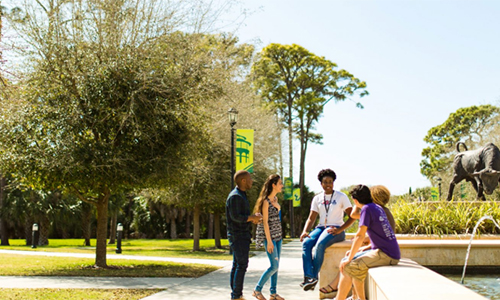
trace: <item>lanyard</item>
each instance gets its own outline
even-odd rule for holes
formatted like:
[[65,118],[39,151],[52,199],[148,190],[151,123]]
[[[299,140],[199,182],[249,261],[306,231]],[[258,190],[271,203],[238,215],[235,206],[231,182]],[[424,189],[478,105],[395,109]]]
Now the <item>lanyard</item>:
[[327,222],[329,211],[330,206],[334,200],[333,199],[335,191],[334,190],[329,201],[327,202],[326,198],[326,194],[324,194],[324,200],[323,205],[324,203],[326,213],[325,220],[325,227],[327,224]]

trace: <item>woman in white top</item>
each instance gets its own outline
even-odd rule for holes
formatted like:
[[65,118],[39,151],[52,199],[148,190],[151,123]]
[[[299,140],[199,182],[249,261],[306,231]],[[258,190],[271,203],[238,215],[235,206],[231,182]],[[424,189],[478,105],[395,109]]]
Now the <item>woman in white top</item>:
[[[314,197],[311,204],[310,214],[300,237],[300,241],[303,242],[303,251],[302,255],[303,261],[304,281],[301,285],[305,291],[313,289],[318,281],[318,274],[322,265],[326,248],[337,242],[345,240],[345,230],[355,221],[351,217],[344,223],[343,221],[344,213],[350,216],[352,206],[347,196],[343,193],[333,189],[333,184],[336,178],[335,172],[329,168],[319,171],[318,178],[324,191]],[[314,224],[319,215],[319,225],[309,233],[309,231]]]

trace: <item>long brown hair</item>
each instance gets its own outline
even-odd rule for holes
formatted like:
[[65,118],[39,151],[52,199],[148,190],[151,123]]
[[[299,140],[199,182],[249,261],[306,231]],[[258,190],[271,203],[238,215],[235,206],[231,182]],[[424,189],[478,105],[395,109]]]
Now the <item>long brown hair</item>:
[[271,174],[266,180],[261,190],[260,194],[254,207],[254,213],[262,213],[262,211],[263,201],[270,195],[273,190],[273,184],[277,184],[280,179],[280,176],[276,174]]

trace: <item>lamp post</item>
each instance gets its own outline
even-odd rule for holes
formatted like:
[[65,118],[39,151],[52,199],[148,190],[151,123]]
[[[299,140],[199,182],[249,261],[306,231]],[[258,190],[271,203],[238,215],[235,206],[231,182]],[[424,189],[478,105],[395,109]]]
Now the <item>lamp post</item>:
[[120,223],[118,223],[117,226],[117,244],[116,253],[118,254],[122,253],[121,245],[122,233],[123,229],[123,225]]
[[39,227],[37,223],[34,223],[32,226],[32,244],[31,248],[37,248],[36,243],[36,234],[39,229]]
[[438,198],[440,202],[442,193],[441,190],[441,184],[442,180],[441,177],[437,177],[436,179],[438,183],[438,192],[439,198]]
[[231,127],[231,184],[230,189],[231,191],[234,187],[234,183],[235,163],[235,139],[234,134],[235,136],[235,130],[234,125],[236,125],[238,118],[238,111],[234,108],[230,108],[228,111],[229,119],[229,123]]

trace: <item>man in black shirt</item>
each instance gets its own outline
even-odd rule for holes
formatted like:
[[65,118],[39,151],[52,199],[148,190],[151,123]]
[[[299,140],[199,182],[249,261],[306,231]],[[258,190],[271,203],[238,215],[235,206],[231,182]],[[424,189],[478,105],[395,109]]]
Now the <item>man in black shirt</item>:
[[253,182],[250,173],[244,170],[236,172],[234,179],[237,186],[230,193],[226,201],[227,234],[231,249],[233,253],[233,263],[230,278],[230,285],[232,290],[231,295],[231,299],[235,299],[244,300],[243,293],[243,287],[244,277],[247,269],[249,257],[249,251],[251,240],[251,226],[250,222],[257,224],[262,220],[261,214],[250,215],[250,209],[249,202],[246,195],[246,191],[252,187]]

